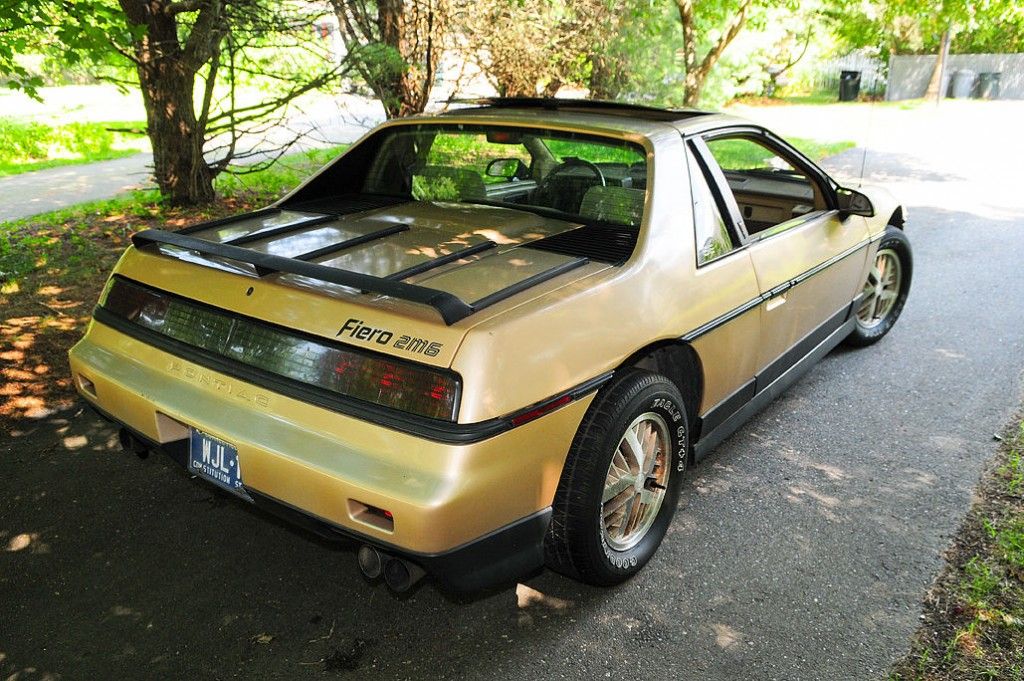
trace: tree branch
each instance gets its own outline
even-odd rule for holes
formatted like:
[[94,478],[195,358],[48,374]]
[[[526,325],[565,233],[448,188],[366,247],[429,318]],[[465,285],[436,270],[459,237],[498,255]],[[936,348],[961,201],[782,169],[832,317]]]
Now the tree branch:
[[737,13],[731,18],[724,31],[717,42],[705,56],[697,69],[699,73],[706,75],[718,60],[732,41],[741,30],[746,20],[752,0],[744,0]]
[[180,1],[171,2],[164,6],[163,13],[169,16],[175,16],[182,13],[194,12],[201,9],[207,4],[207,0],[178,0]]
[[684,67],[687,73],[693,68],[696,62],[696,47],[694,9],[692,0],[675,0],[682,25],[683,37]]

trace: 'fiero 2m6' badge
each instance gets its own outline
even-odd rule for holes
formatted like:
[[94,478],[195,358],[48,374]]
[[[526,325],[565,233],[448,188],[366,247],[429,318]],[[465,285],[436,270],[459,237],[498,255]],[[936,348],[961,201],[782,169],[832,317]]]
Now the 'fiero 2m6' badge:
[[437,356],[443,347],[442,343],[405,335],[399,335],[382,328],[375,328],[364,324],[362,320],[349,318],[337,333],[336,337],[344,336],[358,340],[370,342],[371,341],[381,345],[390,346],[396,349],[425,355],[431,357]]

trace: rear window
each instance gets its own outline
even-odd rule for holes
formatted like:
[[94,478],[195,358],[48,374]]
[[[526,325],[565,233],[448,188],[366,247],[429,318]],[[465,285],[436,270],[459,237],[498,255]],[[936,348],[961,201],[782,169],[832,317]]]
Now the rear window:
[[605,223],[639,228],[643,217],[647,185],[647,166],[645,149],[632,142],[598,136],[523,127],[477,125],[429,124],[386,128],[365,143],[375,149],[367,156],[362,188],[364,193],[410,198],[422,201],[471,203],[512,207],[584,223]]

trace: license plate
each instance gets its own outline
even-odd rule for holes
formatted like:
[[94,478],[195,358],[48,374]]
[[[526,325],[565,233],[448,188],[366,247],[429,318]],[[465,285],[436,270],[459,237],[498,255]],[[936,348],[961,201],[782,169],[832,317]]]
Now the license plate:
[[191,473],[235,494],[252,501],[243,486],[237,451],[236,447],[191,427],[188,469]]

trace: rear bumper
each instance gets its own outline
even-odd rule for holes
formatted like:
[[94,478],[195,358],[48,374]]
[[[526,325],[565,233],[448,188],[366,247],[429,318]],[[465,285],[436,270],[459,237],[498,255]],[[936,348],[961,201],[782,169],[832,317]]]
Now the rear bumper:
[[[542,568],[544,564],[543,542],[551,519],[551,507],[545,508],[451,550],[432,554],[409,551],[330,522],[252,489],[246,488],[255,506],[260,509],[327,540],[370,544],[389,554],[406,559],[420,566],[444,589],[454,592],[477,592],[512,583]],[[187,470],[188,448],[187,440],[161,444],[148,439],[89,402],[83,400],[93,413],[117,427],[126,428],[138,440],[145,443],[151,450],[165,454]]]
[[[525,575],[543,564],[543,543],[555,491],[572,437],[593,396],[584,397],[539,419],[477,443],[458,444],[434,442],[288,398],[195,365],[94,321],[85,337],[70,353],[73,377],[81,396],[104,416],[183,464],[188,456],[187,426],[192,426],[237,447],[243,483],[257,505],[328,538],[350,537],[415,562],[449,589],[478,590]],[[394,517],[390,528],[369,521],[357,511],[363,504],[390,511]]]

